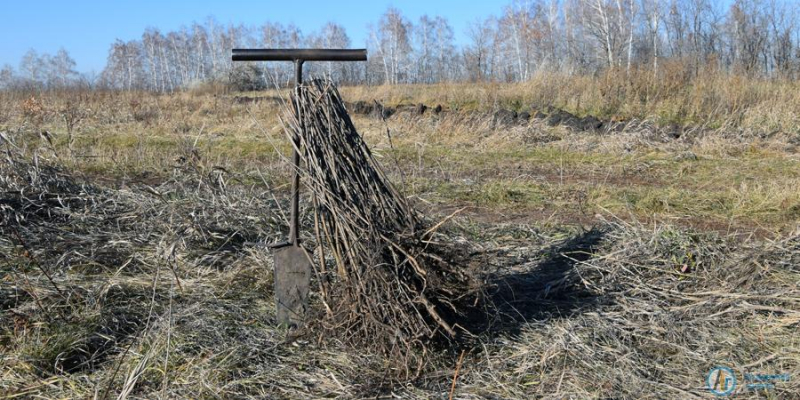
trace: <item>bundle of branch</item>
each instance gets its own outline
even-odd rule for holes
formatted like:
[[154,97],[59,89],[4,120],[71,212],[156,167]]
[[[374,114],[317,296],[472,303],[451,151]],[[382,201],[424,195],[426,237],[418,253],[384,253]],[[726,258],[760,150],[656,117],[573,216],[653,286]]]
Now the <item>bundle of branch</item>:
[[[353,124],[336,87],[328,81],[314,80],[294,92],[285,123],[289,135],[305,162],[302,172],[315,200],[315,230],[318,242],[326,248],[328,254],[320,248],[320,256],[316,266],[322,297],[327,307],[327,318],[323,319],[323,325],[335,333],[344,334],[351,341],[379,344],[384,350],[404,353],[436,337],[450,339],[459,335],[458,320],[465,304],[473,305],[480,295],[476,281],[457,258],[464,253],[451,245],[431,242],[431,224],[415,211],[391,184]],[[337,267],[336,273],[327,269],[326,258]]]

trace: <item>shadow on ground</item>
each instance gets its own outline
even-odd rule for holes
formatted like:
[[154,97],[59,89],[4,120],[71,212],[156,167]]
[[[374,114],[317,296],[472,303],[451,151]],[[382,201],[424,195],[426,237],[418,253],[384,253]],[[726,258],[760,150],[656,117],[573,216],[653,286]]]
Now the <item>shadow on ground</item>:
[[473,333],[508,334],[516,334],[529,322],[565,317],[592,309],[601,303],[601,298],[585,288],[575,270],[576,264],[589,260],[605,235],[604,231],[594,228],[528,256],[524,259],[514,261],[514,265],[509,265],[501,260],[501,267],[487,277],[489,303],[491,307],[482,318],[470,318],[468,330]]

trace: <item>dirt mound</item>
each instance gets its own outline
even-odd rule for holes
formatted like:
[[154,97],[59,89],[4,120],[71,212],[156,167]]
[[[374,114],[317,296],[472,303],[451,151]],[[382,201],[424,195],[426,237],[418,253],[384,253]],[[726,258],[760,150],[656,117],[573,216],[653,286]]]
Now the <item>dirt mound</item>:
[[[588,115],[582,118],[564,110],[553,107],[547,107],[540,109],[534,107],[529,111],[517,111],[501,108],[486,115],[491,120],[491,126],[496,129],[511,127],[517,125],[524,125],[533,119],[538,120],[544,120],[549,127],[564,126],[572,130],[594,132],[609,129],[621,130],[625,125],[616,124],[608,120],[604,121],[592,115]],[[446,112],[442,106],[438,105],[432,108],[422,103],[411,105],[402,105],[395,108],[385,106],[378,102],[357,101],[353,103],[346,103],[347,110],[356,115],[366,115],[374,117],[387,119],[398,113],[405,113],[417,116],[424,116],[428,110],[432,111],[431,115],[437,115]],[[479,111],[468,111],[472,114],[483,114]],[[681,135],[677,133],[671,136],[676,138]],[[678,132],[673,129],[669,132]]]
[[384,119],[389,118],[395,114],[397,110],[391,107],[387,107],[376,101],[372,102],[360,101],[353,103],[345,103],[345,106],[349,112],[359,115],[367,115],[376,118],[382,118]]
[[509,110],[505,109],[501,109],[494,112],[493,117],[493,126],[507,126],[515,123],[517,119],[518,115],[516,111]]

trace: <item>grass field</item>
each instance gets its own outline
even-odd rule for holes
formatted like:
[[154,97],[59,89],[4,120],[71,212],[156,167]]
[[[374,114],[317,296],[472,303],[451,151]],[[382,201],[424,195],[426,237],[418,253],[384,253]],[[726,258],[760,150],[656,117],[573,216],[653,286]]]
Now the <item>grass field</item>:
[[[800,116],[796,83],[709,78],[706,86],[669,89],[669,80],[618,87],[603,77],[560,81],[538,77],[526,84],[411,86],[341,89],[348,102],[379,103],[394,113],[353,113],[354,122],[397,187],[432,220],[449,218],[441,238],[468,244],[476,263],[483,264],[490,295],[500,306],[496,324],[467,344],[442,349],[421,366],[401,366],[380,354],[369,354],[334,341],[302,339],[283,345],[285,333],[274,321],[269,244],[283,239],[290,171],[285,159],[290,149],[279,119],[281,93],[216,93],[211,89],[167,95],[132,93],[0,94],[0,146],[5,154],[0,179],[0,398],[113,398],[389,397],[476,398],[713,398],[705,386],[706,373],[717,364],[732,367],[740,379],[737,398],[792,398],[800,395]],[[792,378],[770,389],[748,390],[744,374],[787,374]],[[603,127],[588,130],[550,119],[563,110],[578,118],[597,116]],[[422,115],[414,107],[421,102],[429,107]],[[307,241],[314,242],[306,220]]]

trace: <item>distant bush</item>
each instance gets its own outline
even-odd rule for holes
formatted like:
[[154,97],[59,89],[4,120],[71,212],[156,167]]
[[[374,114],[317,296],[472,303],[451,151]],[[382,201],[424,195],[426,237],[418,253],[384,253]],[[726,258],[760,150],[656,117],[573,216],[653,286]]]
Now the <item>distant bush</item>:
[[236,64],[229,75],[229,81],[232,89],[240,91],[250,91],[263,90],[267,88],[266,82],[263,76],[263,69],[253,64]]
[[22,107],[22,113],[26,121],[36,126],[38,126],[42,124],[45,117],[47,111],[40,98],[34,97],[36,96],[31,96],[22,102],[21,109]]

